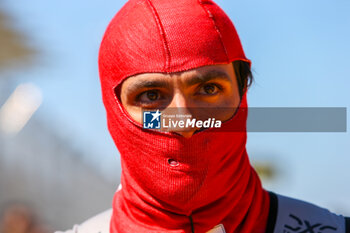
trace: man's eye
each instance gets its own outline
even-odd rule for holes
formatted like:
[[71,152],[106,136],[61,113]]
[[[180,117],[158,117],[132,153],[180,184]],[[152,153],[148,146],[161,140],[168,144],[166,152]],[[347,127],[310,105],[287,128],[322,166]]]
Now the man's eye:
[[138,99],[139,99],[140,102],[145,102],[145,103],[154,101],[159,100],[160,96],[159,92],[154,90],[149,90],[151,91],[146,91],[141,94]]
[[199,91],[200,94],[209,95],[214,95],[218,93],[220,89],[216,84],[206,84],[202,86]]

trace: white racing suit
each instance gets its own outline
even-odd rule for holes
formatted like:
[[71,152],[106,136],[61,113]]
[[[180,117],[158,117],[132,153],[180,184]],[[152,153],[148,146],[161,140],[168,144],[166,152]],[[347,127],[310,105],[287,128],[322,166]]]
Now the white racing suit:
[[[270,207],[266,233],[350,233],[350,218],[332,213],[326,209],[317,206],[303,201],[287,197],[270,192]],[[72,230],[67,231],[64,233],[109,233],[109,226],[112,210],[110,209],[104,212],[103,212],[79,225],[75,225]],[[226,233],[224,227],[221,223],[219,227],[215,227],[208,232],[212,233]],[[63,232],[55,232],[59,233]]]

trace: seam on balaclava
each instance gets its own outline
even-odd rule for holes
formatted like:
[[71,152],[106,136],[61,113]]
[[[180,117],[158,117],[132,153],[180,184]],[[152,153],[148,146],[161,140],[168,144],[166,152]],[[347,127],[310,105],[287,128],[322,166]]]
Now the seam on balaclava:
[[228,54],[228,52],[224,44],[221,33],[218,27],[217,26],[213,15],[209,9],[205,7],[203,3],[202,4],[202,0],[198,0],[198,2],[206,13],[213,23],[213,26],[216,32],[217,32],[220,39],[220,41],[224,50],[226,55],[227,61],[228,63],[230,60]]
[[159,30],[160,34],[163,39],[163,44],[165,55],[165,60],[164,69],[167,70],[170,66],[171,59],[169,47],[166,37],[164,28],[161,22],[159,15],[156,10],[154,6],[151,1],[152,0],[146,0],[146,1],[148,4],[154,17]]

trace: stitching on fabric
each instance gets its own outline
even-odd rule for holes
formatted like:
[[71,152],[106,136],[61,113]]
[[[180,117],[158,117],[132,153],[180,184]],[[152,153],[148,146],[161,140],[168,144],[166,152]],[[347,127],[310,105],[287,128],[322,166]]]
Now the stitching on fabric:
[[216,24],[213,14],[210,11],[210,10],[205,7],[202,1],[203,0],[198,0],[198,2],[206,13],[207,13],[208,17],[212,20],[214,28],[218,34],[218,35],[220,39],[220,41],[225,52],[227,59],[228,63],[230,61],[227,50],[223,42],[222,36],[220,31]]
[[165,55],[165,60],[164,69],[166,70],[170,65],[170,52],[167,40],[166,40],[164,28],[162,24],[159,16],[154,6],[151,1],[152,0],[146,0],[146,1],[151,9],[153,15],[157,24],[159,30],[162,38],[163,40],[163,44]]

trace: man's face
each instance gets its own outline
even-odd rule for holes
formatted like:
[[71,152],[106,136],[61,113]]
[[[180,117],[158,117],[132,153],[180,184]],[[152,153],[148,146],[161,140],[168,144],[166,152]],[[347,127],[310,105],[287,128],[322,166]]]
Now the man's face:
[[[146,109],[161,109],[163,113],[171,109],[177,109],[182,114],[190,114],[198,119],[202,119],[210,113],[210,117],[214,118],[223,122],[231,118],[239,104],[240,99],[235,72],[232,63],[229,64],[205,66],[187,71],[167,74],[159,73],[149,73],[141,74],[130,77],[123,82],[120,91],[120,98],[124,107],[131,117],[138,123],[142,123],[142,112]],[[187,138],[191,137],[197,129],[194,128],[185,130],[171,130]],[[192,109],[196,109],[195,114]]]

